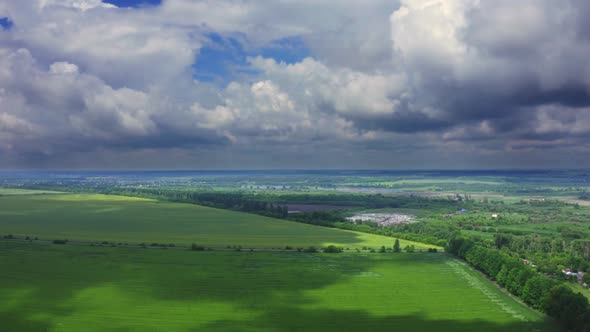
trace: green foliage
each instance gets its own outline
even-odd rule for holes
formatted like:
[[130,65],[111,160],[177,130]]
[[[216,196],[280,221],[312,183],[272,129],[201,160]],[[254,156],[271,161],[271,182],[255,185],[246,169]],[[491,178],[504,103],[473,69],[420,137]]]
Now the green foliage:
[[532,277],[527,280],[524,287],[522,291],[522,299],[528,304],[534,308],[542,310],[545,310],[546,303],[544,303],[546,294],[549,294],[550,290],[557,285],[557,281],[548,278],[540,275],[537,275]]
[[343,252],[343,249],[341,247],[333,246],[335,245],[330,245],[326,247],[323,250],[324,253],[339,253]]
[[546,313],[554,318],[564,325],[565,328],[571,331],[587,331],[587,328],[590,327],[590,316],[588,310],[588,300],[581,293],[575,293],[569,288],[565,286],[554,286],[544,298],[543,308]]
[[497,249],[501,249],[505,246],[509,245],[512,241],[512,236],[505,234],[497,233],[499,234],[495,234],[494,239],[495,245]]
[[207,249],[203,246],[198,245],[194,243],[191,246],[191,250],[196,251],[204,251]]
[[317,247],[311,246],[306,248],[303,251],[303,252],[308,253],[317,253],[318,251]]
[[590,321],[590,312],[587,298],[581,294],[575,293],[569,288],[545,276],[540,275],[523,263],[520,259],[494,249],[487,248],[465,239],[454,239],[449,242],[448,251],[465,259],[472,265],[490,277],[495,277],[498,283],[513,294],[522,298],[527,304],[540,309],[555,319],[568,330],[575,331],[584,331]]
[[393,251],[396,253],[402,252],[401,251],[401,249],[399,239],[396,239],[393,247]]

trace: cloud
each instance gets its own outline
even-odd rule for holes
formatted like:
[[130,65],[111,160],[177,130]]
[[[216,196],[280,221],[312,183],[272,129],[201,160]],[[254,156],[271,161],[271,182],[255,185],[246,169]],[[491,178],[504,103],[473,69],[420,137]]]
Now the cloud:
[[97,76],[112,85],[119,87],[125,86],[142,89],[148,86],[182,78],[190,79],[191,73],[190,69],[201,45],[202,36],[199,26],[184,27],[160,22],[154,9],[133,10],[119,9],[112,5],[102,3],[100,0],[87,1],[59,1],[37,0],[24,2],[9,1],[8,9],[9,17],[17,23],[11,32],[12,41],[35,54],[38,60],[47,64],[59,61],[67,61],[75,63],[89,73]]
[[[516,5],[510,1],[489,2],[466,0],[451,1],[402,1],[402,7],[391,15],[392,40],[395,52],[394,61],[401,63],[406,73],[412,77],[414,94],[428,100],[439,116],[460,127],[476,128],[486,122],[488,136],[503,134],[507,144],[511,138],[510,134],[521,135],[522,130],[533,133],[548,120],[546,114],[546,107],[583,114],[590,103],[590,86],[587,75],[579,75],[590,71],[590,62],[581,59],[590,52],[588,40],[578,33],[577,9],[582,6],[582,1],[567,1],[559,6],[550,1],[521,1]],[[562,137],[571,133],[562,131]],[[557,122],[566,121],[558,116]]]
[[[531,151],[563,148],[569,151],[587,149],[590,134],[590,26],[585,18],[590,12],[590,6],[584,0],[531,0],[515,1],[443,0],[306,1],[167,0],[158,5],[121,8],[96,0],[10,0],[0,3],[0,15],[13,23],[11,29],[0,29],[0,154],[21,166],[44,160],[59,166],[62,159],[78,165],[93,155],[113,157],[113,165],[133,163],[124,153],[142,159],[159,154],[179,159],[191,167],[206,158],[241,165],[240,160],[259,165],[300,163],[290,155],[306,156],[310,164],[343,166],[343,161],[365,166],[423,165],[428,159],[440,165],[455,165],[457,151],[468,151],[474,157],[462,161],[467,165],[489,165],[490,159],[502,164],[534,165],[540,158]],[[227,75],[219,85],[200,82],[195,74],[209,71],[205,45],[210,45],[211,36],[234,43],[242,57],[233,64],[241,75]],[[282,63],[281,50],[258,54],[290,40],[305,48],[304,55]],[[531,157],[514,158],[516,150]],[[392,152],[403,154],[405,160],[391,156]],[[369,165],[357,158],[372,160]]]
[[45,71],[27,49],[21,49],[14,51],[0,49],[0,96],[3,136],[0,146],[9,147],[13,153],[55,155],[90,150],[101,147],[122,148],[160,147],[165,146],[184,146],[194,144],[223,144],[225,138],[198,131],[196,126],[192,131],[178,132],[183,121],[167,122],[165,103],[159,102],[157,94],[126,88],[114,88],[95,76],[80,72],[75,64],[64,62],[52,63]]

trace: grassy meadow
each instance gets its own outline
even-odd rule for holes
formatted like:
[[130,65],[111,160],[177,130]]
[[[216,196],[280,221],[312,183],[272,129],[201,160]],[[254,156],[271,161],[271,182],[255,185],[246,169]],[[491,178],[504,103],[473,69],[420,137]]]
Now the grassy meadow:
[[[240,246],[247,248],[274,248],[336,245],[351,248],[393,246],[394,238],[370,234],[308,225],[256,215],[187,204],[164,202],[142,198],[108,195],[86,194],[65,194],[61,195],[20,195],[0,197],[0,235],[10,234],[20,237],[28,236],[46,240],[63,239],[92,242],[99,241],[130,243],[162,243],[180,245],[189,245],[193,243],[210,247]],[[402,240],[401,245],[413,244],[418,248],[426,248],[434,246]]]
[[43,190],[34,190],[24,189],[4,188],[0,188],[0,196],[25,195],[31,195],[52,194],[59,194],[62,192]]
[[443,254],[334,254],[222,252],[202,252],[60,245],[7,242],[0,242],[0,319],[4,331],[276,331],[480,331],[551,331],[552,327],[543,322],[543,318],[498,290],[490,283],[463,263]]

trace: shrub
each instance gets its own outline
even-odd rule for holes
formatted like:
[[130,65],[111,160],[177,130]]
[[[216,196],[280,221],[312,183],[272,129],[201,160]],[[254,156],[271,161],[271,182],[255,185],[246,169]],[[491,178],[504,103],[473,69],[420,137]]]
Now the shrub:
[[323,251],[323,252],[328,253],[340,253],[344,250],[341,248],[337,247],[333,245],[328,245],[330,246],[325,247]]
[[193,243],[191,246],[191,250],[196,251],[204,251],[205,249],[205,247],[197,245],[198,244]]
[[319,251],[313,246],[311,246],[303,250],[304,252],[309,253],[315,253]]
[[408,245],[403,249],[408,253],[413,253],[415,250],[415,246],[413,245]]

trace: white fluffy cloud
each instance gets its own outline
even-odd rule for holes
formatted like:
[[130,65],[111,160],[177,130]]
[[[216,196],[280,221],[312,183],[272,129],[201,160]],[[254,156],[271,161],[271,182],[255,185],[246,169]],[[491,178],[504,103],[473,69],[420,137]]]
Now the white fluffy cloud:
[[290,95],[269,79],[248,84],[232,83],[222,92],[225,98],[223,104],[212,108],[206,108],[196,103],[190,108],[196,126],[208,129],[216,129],[220,135],[224,135],[232,141],[237,142],[239,137],[240,144],[248,145],[254,142],[283,142],[289,144],[307,144],[314,140],[317,144],[321,141],[338,139],[349,140],[361,140],[366,138],[366,133],[361,133],[355,129],[354,124],[335,114],[319,112],[302,101],[298,102]]
[[[41,68],[27,49],[21,49],[14,51],[0,49],[0,88],[2,93],[4,129],[9,132],[15,132],[9,145],[13,146],[19,143],[19,136],[26,128],[28,135],[48,144],[52,143],[52,139],[58,140],[58,144],[70,139],[74,141],[79,137],[107,142],[120,136],[138,136],[147,135],[155,129],[150,119],[149,97],[144,93],[126,88],[114,89],[95,76],[79,73],[77,65],[65,62],[58,62],[51,64],[47,71]],[[28,146],[29,150],[36,146]]]
[[301,62],[293,64],[278,63],[272,59],[258,57],[251,60],[253,67],[262,71],[264,76],[288,88],[306,103],[320,111],[322,107],[326,107],[338,113],[342,115],[358,116],[362,117],[376,115],[386,115],[394,112],[398,101],[394,100],[405,92],[405,79],[403,75],[391,74],[368,74],[348,69],[332,69],[311,58],[306,58]]
[[12,41],[36,54],[39,61],[50,63],[60,61],[74,62],[89,73],[98,76],[109,84],[141,88],[181,78],[190,79],[191,73],[190,69],[201,45],[200,29],[197,25],[186,27],[160,22],[157,13],[147,11],[131,11],[104,4],[100,1],[60,1],[36,0],[31,2],[9,1],[8,8],[8,16],[16,23],[11,30]]

